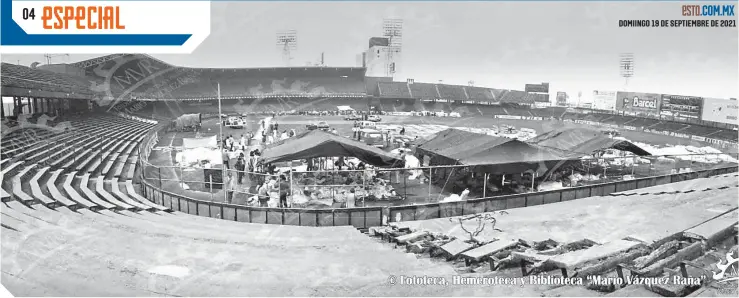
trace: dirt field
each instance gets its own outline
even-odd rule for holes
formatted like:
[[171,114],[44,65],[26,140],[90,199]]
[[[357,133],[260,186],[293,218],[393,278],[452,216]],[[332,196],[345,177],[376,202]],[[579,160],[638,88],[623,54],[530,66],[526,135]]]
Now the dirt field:
[[[477,128],[489,128],[509,125],[519,128],[529,128],[541,133],[563,127],[573,127],[588,128],[585,125],[555,121],[537,121],[498,119],[483,117],[451,118],[432,117],[383,116],[383,121],[379,124],[406,127],[406,134],[411,136],[428,137],[448,127]],[[218,190],[211,191],[204,185],[203,171],[181,171],[175,168],[161,168],[163,179],[194,181],[187,183],[190,190],[185,190],[175,181],[163,181],[164,188],[173,192],[208,201],[225,201],[225,192]],[[437,185],[431,185],[432,201],[428,195],[428,184],[422,184],[418,181],[406,181],[408,182],[394,184],[395,188],[401,191],[406,200],[390,201],[364,202],[365,206],[384,206],[403,205],[436,201],[450,195],[449,190],[444,191]],[[331,128],[336,128],[340,135],[351,136],[352,121],[343,120],[343,116],[317,116],[292,115],[275,117],[281,131],[294,129],[298,134],[307,130],[306,125],[320,121],[326,121]],[[174,147],[182,146],[182,139],[196,137],[194,132],[173,132],[160,136],[160,141],[150,158],[150,162],[155,165],[172,166],[174,158]],[[634,141],[658,145],[673,144],[705,146],[699,142],[660,135],[623,130],[621,135]],[[261,116],[250,116],[247,127],[242,129],[223,127],[223,134],[238,139],[248,131],[255,131]],[[256,192],[255,186],[246,181],[244,185],[239,185],[239,191],[234,195],[233,202],[237,204],[244,204],[248,198]],[[219,131],[218,117],[203,120],[201,133],[204,137],[217,135]],[[648,176],[654,173],[655,169],[636,167],[634,173],[635,177]],[[159,170],[147,176],[153,178],[158,184]],[[608,176],[615,175],[630,174],[630,168],[624,173],[613,172]],[[679,167],[691,167],[688,163]],[[694,170],[699,170],[697,165],[693,165]],[[610,171],[618,171],[615,167]]]
[[[462,118],[432,117],[382,116],[382,120],[379,124],[407,126],[430,126],[437,125],[453,127],[486,128],[497,126],[509,125],[518,128],[531,128],[540,134],[554,129],[566,127],[579,128],[593,128],[586,125],[547,120],[543,121],[496,119],[485,117],[466,117]],[[331,128],[336,128],[339,133],[346,136],[351,135],[351,129],[353,122],[344,120],[342,116],[314,116],[293,115],[276,117],[280,131],[294,129],[299,133],[306,130],[306,125],[320,121],[326,121]],[[622,136],[633,141],[647,143],[654,145],[663,145],[667,144],[680,145],[708,146],[696,141],[649,133],[620,130]],[[264,117],[251,116],[249,122],[251,126],[244,129],[235,129],[224,127],[223,132],[226,136],[231,135],[237,137],[256,127],[257,122]],[[217,118],[205,120],[202,125],[204,136],[216,135],[219,131]],[[193,137],[194,133],[179,134],[172,145],[178,146],[182,144],[181,137]]]

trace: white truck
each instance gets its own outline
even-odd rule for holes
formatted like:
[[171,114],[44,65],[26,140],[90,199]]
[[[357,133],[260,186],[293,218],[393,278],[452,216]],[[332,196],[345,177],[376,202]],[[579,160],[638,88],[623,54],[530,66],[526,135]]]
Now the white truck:
[[231,127],[229,128],[241,129],[245,128],[247,125],[247,121],[241,117],[229,116],[225,121],[224,126]]

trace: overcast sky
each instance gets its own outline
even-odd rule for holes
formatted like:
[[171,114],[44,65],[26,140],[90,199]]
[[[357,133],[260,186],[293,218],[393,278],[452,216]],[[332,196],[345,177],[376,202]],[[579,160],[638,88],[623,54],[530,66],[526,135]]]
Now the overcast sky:
[[[619,53],[630,52],[635,56],[635,76],[629,82],[628,90],[723,98],[737,97],[738,65],[737,28],[618,28],[618,19],[681,19],[681,3],[609,2],[592,3],[580,2],[348,2],[212,2],[212,34],[196,51],[188,55],[153,55],[172,64],[195,67],[272,67],[284,65],[281,51],[275,44],[276,32],[291,29],[298,30],[298,49],[293,54],[293,65],[304,65],[308,62],[316,62],[324,51],[326,66],[356,66],[356,55],[367,49],[369,37],[382,35],[382,18],[400,18],[404,20],[402,59],[398,64],[397,81],[412,77],[417,82],[437,82],[465,84],[472,79],[479,86],[523,90],[525,83],[550,82],[551,92],[566,91],[574,98],[580,90],[585,98],[595,90],[624,90],[624,82],[619,73]],[[28,65],[35,61],[44,62],[43,55],[4,55],[1,61]],[[69,58],[58,57],[54,62],[75,62],[95,55],[74,55]]]

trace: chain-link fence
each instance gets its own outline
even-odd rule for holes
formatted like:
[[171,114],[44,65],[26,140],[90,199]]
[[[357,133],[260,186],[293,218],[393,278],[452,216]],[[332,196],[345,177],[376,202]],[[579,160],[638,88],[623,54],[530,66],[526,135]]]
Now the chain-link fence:
[[465,197],[470,199],[527,193],[660,176],[736,166],[737,154],[690,154],[684,155],[611,157],[587,158],[562,162],[547,169],[516,174],[495,174],[480,172],[476,168],[464,165],[442,165],[425,167],[393,169],[373,168],[347,170],[329,167],[322,170],[308,171],[303,167],[279,167],[273,173],[238,171],[231,164],[227,169],[218,164],[215,168],[170,166],[154,166],[144,159],[142,163],[144,180],[167,191],[189,195],[195,195],[200,199],[255,207],[326,208],[345,208],[375,206],[393,206],[431,203]]

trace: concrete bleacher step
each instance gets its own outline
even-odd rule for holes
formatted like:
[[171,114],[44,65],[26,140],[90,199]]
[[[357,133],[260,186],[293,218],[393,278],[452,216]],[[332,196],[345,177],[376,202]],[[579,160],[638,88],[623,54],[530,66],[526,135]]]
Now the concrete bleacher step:
[[684,233],[685,236],[701,240],[707,241],[710,246],[732,235],[735,235],[735,227],[739,221],[737,218],[736,209],[716,218],[714,218],[697,226],[687,230]]
[[[78,212],[77,224],[92,225],[98,228],[103,228],[100,223],[111,223],[107,228],[116,229],[121,225],[125,225],[152,232],[182,236],[188,236],[200,239],[212,239],[220,241],[232,242],[237,241],[256,243],[278,239],[300,246],[305,245],[311,245],[304,239],[300,239],[301,235],[315,239],[317,235],[312,235],[321,231],[308,230],[303,227],[292,227],[288,228],[277,226],[254,225],[244,224],[241,229],[220,229],[214,234],[212,228],[205,228],[199,225],[187,225],[187,218],[177,217],[165,217],[153,213],[145,212],[139,213],[127,211],[120,211],[120,214],[109,210],[101,210],[97,212],[81,208]],[[334,228],[326,228],[326,232],[335,234],[339,230],[344,231],[343,236],[336,239],[337,244],[346,241],[357,241],[366,238],[360,234],[351,238],[351,232],[357,233],[349,228],[338,229]],[[270,233],[265,234],[264,231],[280,231],[284,237]],[[36,210],[26,207],[22,207],[25,212],[35,214]],[[98,222],[90,224],[88,218]],[[292,229],[293,233],[283,234]],[[47,212],[54,212],[46,208]]]
[[105,174],[108,173],[113,166],[117,161],[120,154],[121,153],[114,152],[108,157],[105,163],[100,172],[101,174]]
[[74,171],[79,172],[83,171],[85,169],[90,166],[94,159],[99,159],[100,150],[99,149],[91,148],[91,150],[88,157],[81,160],[74,170]]
[[170,210],[169,208],[156,204],[139,195],[135,190],[132,180],[127,180],[124,182],[119,182],[119,186],[123,187],[123,192],[129,196],[132,199],[145,205],[157,210],[161,211],[165,211]]
[[32,169],[34,169],[37,165],[34,164],[27,166],[20,171],[13,177],[12,184],[12,192],[18,200],[25,202],[31,202],[35,199],[23,191],[22,186],[22,182]]
[[144,210],[154,210],[155,208],[146,205],[138,202],[132,199],[121,191],[118,181],[114,180],[104,180],[104,189],[111,193],[114,197],[123,202],[136,208]]
[[54,225],[50,223],[15,209],[8,206],[7,208],[3,208],[2,212],[24,223],[28,228],[32,229],[45,228]]
[[56,201],[60,204],[64,206],[71,207],[79,205],[78,203],[72,201],[60,192],[56,185],[56,182],[59,178],[63,170],[59,169],[52,173],[50,177],[47,179],[46,186],[47,190],[51,196],[52,199]]
[[469,250],[460,254],[461,257],[464,258],[467,263],[472,262],[479,262],[484,258],[490,256],[499,252],[506,249],[516,246],[519,242],[516,240],[499,240],[494,242],[493,242],[471,250]]
[[44,194],[39,184],[39,180],[48,173],[49,167],[44,167],[39,169],[29,182],[30,187],[32,196],[37,199],[43,204],[47,205],[51,205],[56,202]]
[[85,173],[85,174],[77,178],[78,179],[77,183],[79,191],[90,201],[95,204],[99,207],[105,209],[112,209],[118,207],[102,199],[94,192],[88,187],[89,183],[89,173]]
[[119,207],[120,208],[128,210],[135,209],[135,207],[117,199],[117,198],[108,192],[104,188],[104,176],[98,176],[92,183],[94,184],[94,188],[96,192],[100,197],[109,202]]
[[9,228],[16,231],[23,232],[27,231],[27,225],[21,221],[13,217],[8,215],[3,212],[0,212],[0,224],[4,227]]
[[474,245],[465,242],[461,239],[456,239],[452,241],[439,247],[440,250],[446,255],[448,259],[453,259],[462,253],[474,248]]
[[139,156],[133,156],[127,161],[125,166],[126,168],[124,171],[124,177],[126,180],[130,180],[134,179],[138,160]]
[[109,177],[107,178],[120,178],[129,156],[128,154],[123,154],[118,157],[114,163],[114,167],[112,171],[106,173]]
[[13,163],[8,166],[1,169],[0,170],[0,180],[1,178],[4,184],[8,178],[12,178],[18,170],[20,170],[24,162],[20,161],[18,161]]
[[92,202],[91,202],[84,198],[76,191],[72,185],[74,178],[74,173],[68,173],[62,184],[62,188],[67,195],[68,198],[80,205],[86,208],[93,208],[98,206]]

